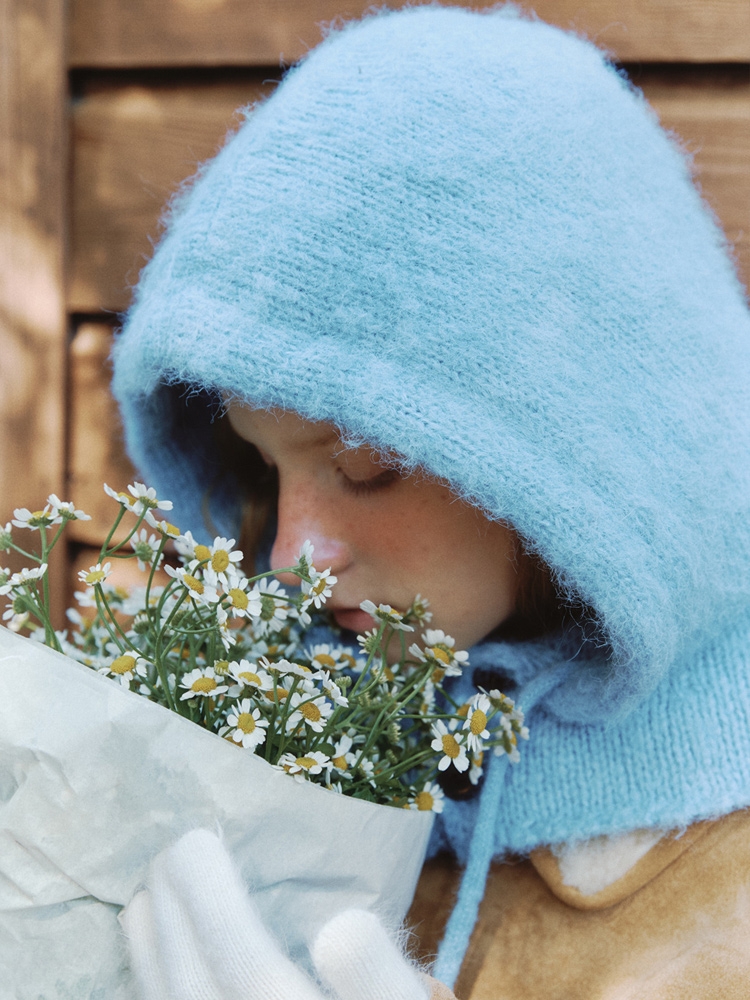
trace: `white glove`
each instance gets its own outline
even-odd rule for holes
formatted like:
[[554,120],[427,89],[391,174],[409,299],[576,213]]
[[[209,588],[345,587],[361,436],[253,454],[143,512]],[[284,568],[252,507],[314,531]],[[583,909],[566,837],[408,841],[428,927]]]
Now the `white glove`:
[[[218,838],[206,830],[195,830],[158,855],[152,864],[147,889],[137,893],[120,917],[129,942],[132,966],[143,1000],[324,1000],[325,993],[298,967],[290,961],[267,932],[231,860]],[[366,911],[350,909],[331,919],[320,931],[310,953],[321,983],[338,1000],[426,1000],[430,997],[432,980],[418,972],[401,954],[376,917]]]

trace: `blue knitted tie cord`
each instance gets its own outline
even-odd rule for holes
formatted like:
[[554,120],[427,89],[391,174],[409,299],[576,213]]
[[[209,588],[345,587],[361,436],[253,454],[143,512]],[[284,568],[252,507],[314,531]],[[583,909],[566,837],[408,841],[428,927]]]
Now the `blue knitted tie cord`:
[[[468,861],[460,886],[456,903],[449,918],[433,971],[434,977],[452,989],[458,976],[477,917],[494,851],[496,819],[509,760],[508,756],[496,757],[492,754],[488,763],[485,781],[481,794],[477,820],[469,847]],[[519,692],[516,702],[527,717],[533,707],[564,679],[571,666],[566,662],[538,675]]]

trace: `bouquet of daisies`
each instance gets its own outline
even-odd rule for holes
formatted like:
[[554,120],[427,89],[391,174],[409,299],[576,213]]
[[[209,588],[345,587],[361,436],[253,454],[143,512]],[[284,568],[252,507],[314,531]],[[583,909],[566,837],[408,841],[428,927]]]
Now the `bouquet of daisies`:
[[[449,768],[466,773],[475,785],[481,776],[485,752],[491,750],[518,760],[518,741],[528,737],[521,709],[498,690],[480,691],[465,703],[455,703],[443,682],[468,667],[468,653],[456,649],[452,637],[430,627],[429,602],[418,595],[405,612],[364,600],[361,607],[373,617],[373,628],[357,638],[357,647],[347,646],[325,615],[325,603],[337,578],[314,567],[312,544],[305,542],[295,565],[276,572],[297,576],[300,589],[290,594],[270,572],[247,577],[234,540],[219,537],[206,546],[162,518],[173,506],[137,482],[121,492],[104,487],[120,508],[96,564],[78,574],[85,589],[77,593],[78,608],[69,610],[70,628],[56,633],[49,618],[48,561],[67,524],[88,515],[52,494],[42,510],[17,509],[13,521],[0,530],[0,552],[13,549],[35,564],[14,574],[0,568],[0,594],[10,598],[4,619],[13,631],[27,630],[31,636],[196,723],[298,780],[318,783],[334,791],[378,803],[440,812],[444,794],[436,778]],[[144,585],[127,593],[109,581],[115,559],[134,558],[144,573]],[[37,533],[40,551],[32,552],[18,544],[14,528]],[[123,538],[114,541],[124,517],[133,519]],[[168,582],[156,583],[160,567]],[[418,630],[421,642],[407,641]]]

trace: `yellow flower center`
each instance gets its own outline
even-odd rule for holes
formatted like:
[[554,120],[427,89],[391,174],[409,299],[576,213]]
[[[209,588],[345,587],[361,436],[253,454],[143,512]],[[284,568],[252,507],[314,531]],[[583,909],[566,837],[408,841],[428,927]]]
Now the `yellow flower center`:
[[160,526],[161,530],[166,534],[172,537],[178,537],[180,534],[180,529],[176,526],[170,523],[165,521],[161,521]]
[[265,692],[266,698],[270,701],[276,701],[274,700],[283,701],[288,697],[288,690],[281,687],[277,687],[272,691]]
[[465,703],[461,705],[457,711],[458,715],[464,718],[468,715],[469,707],[470,707],[469,703]]
[[120,675],[127,673],[133,670],[137,661],[132,655],[125,654],[116,658],[111,665],[110,670],[113,673]]
[[313,585],[312,589],[312,593],[316,596],[320,596],[325,591],[327,584],[327,579],[321,578]]
[[321,720],[321,713],[318,707],[312,702],[307,702],[300,705],[299,709],[301,713],[308,721],[317,722]]
[[345,756],[340,756],[338,757],[334,757],[332,760],[333,765],[339,770],[344,771],[348,770],[348,765]]
[[213,691],[217,686],[215,679],[210,677],[201,677],[194,681],[191,686],[192,690],[199,693],[207,693]]
[[190,574],[185,574],[183,578],[184,583],[187,588],[198,595],[202,595],[204,592],[204,587],[203,583]]
[[214,673],[223,676],[228,672],[229,668],[229,662],[225,660],[220,660],[214,662]]
[[237,728],[247,734],[252,733],[256,727],[255,719],[251,713],[244,712],[239,715],[237,721]]
[[204,545],[200,544],[195,546],[194,552],[195,558],[202,562],[209,560],[211,557],[211,553],[209,548]]
[[434,804],[434,798],[431,793],[424,790],[416,795],[415,802],[419,811],[432,811]]
[[460,747],[454,736],[450,734],[444,734],[442,737],[442,746],[444,754],[453,759],[457,758],[460,754]]
[[230,563],[229,553],[226,550],[220,549],[213,554],[211,561],[211,565],[214,571],[218,573],[226,570]]
[[49,517],[49,512],[44,510],[33,511],[31,516],[30,521],[35,522],[46,521]]
[[483,711],[476,709],[472,715],[470,721],[470,732],[474,735],[480,735],[485,729],[487,721],[487,716]]
[[439,667],[434,669],[431,675],[431,679],[433,683],[437,684],[441,682],[445,676],[445,670]]
[[86,574],[85,580],[87,584],[94,585],[103,581],[106,577],[106,573],[102,570],[92,570]]
[[314,758],[306,756],[296,758],[295,763],[303,769],[308,770],[315,766],[317,762],[316,762]]
[[238,588],[233,588],[228,592],[233,606],[234,607],[240,610],[246,610],[248,606],[249,600],[247,594],[242,590]]
[[330,669],[334,669],[336,665],[336,662],[333,657],[326,653],[319,653],[313,659],[322,666]]
[[433,658],[447,665],[450,663],[451,659],[450,653],[443,646],[436,646],[431,649],[431,651]]
[[350,654],[342,653],[340,656],[340,661],[347,665],[348,667],[352,668],[356,665],[356,661],[354,657]]
[[255,673],[249,671],[239,672],[239,678],[245,683],[249,685],[260,686],[260,677]]

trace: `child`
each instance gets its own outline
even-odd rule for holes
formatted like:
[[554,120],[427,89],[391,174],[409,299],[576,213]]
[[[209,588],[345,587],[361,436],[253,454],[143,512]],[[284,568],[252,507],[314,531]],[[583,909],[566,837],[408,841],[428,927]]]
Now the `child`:
[[[446,805],[432,847],[451,848],[470,870],[435,974],[450,984],[458,969],[491,856],[530,855],[531,861],[494,867],[457,989],[459,997],[740,997],[750,982],[750,819],[750,567],[750,330],[746,302],[720,233],[692,185],[684,159],[638,93],[588,43],[504,8],[483,13],[429,6],[375,16],[333,35],[287,76],[176,203],[165,237],[145,271],[116,351],[115,385],[133,458],[149,481],[179,501],[178,523],[236,534],[247,499],[242,482],[260,459],[278,471],[278,500],[269,524],[272,565],[280,566],[307,536],[339,578],[332,605],[341,626],[360,629],[362,598],[404,605],[419,591],[432,601],[436,625],[473,647],[461,690],[494,678],[528,710],[531,737],[516,768],[491,770],[479,797]],[[257,996],[297,996],[295,970],[284,969],[282,981]],[[237,436],[229,465],[220,446],[224,410]],[[338,987],[342,1000],[387,994],[378,987]],[[371,933],[355,957],[365,971]],[[191,871],[189,848],[173,863]]]

